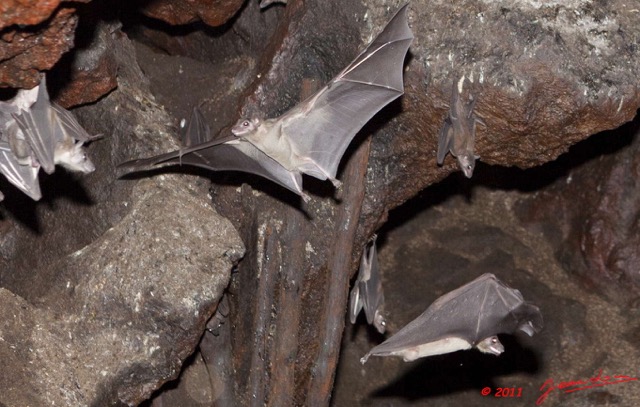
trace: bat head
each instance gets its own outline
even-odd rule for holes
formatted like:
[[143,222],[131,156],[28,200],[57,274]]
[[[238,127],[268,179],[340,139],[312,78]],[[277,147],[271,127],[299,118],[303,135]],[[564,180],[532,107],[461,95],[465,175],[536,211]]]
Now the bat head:
[[85,173],[89,173],[94,171],[95,167],[87,155],[83,147],[82,141],[77,143],[60,143],[56,146],[55,155],[55,162],[70,170]]
[[255,132],[261,124],[259,119],[250,119],[242,118],[233,126],[231,131],[234,135],[238,137],[242,137]]
[[475,163],[476,157],[471,154],[461,154],[457,156],[457,158],[460,166],[464,174],[467,178],[471,178],[475,167]]
[[494,335],[484,339],[477,344],[476,346],[480,352],[493,354],[497,356],[504,352],[504,347],[499,340],[497,336]]
[[386,330],[386,321],[384,317],[379,311],[380,310],[376,310],[374,318],[373,324],[377,331],[383,335]]

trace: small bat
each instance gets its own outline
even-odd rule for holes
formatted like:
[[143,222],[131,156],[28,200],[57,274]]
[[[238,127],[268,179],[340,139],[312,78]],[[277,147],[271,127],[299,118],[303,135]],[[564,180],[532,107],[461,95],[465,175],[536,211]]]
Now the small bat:
[[337,169],[343,154],[357,132],[383,107],[403,94],[403,66],[406,53],[413,37],[407,22],[407,5],[401,8],[384,29],[362,53],[322,89],[278,118],[263,120],[256,118],[241,118],[232,129],[233,136],[222,138],[148,159],[130,161],[119,166],[130,172],[143,170],[147,167],[164,163],[193,165],[216,170],[236,170],[255,174],[275,182],[301,196],[306,202],[309,198],[302,190],[302,172],[324,181],[328,179],[338,188],[340,183],[336,178]]
[[350,295],[350,320],[353,325],[359,313],[364,308],[365,313],[368,323],[376,328],[380,334],[384,334],[386,327],[386,322],[382,313],[384,302],[384,296],[380,276],[376,245],[377,236],[375,234],[369,243],[365,248],[363,252],[358,276]]
[[471,179],[475,165],[475,161],[479,156],[474,155],[474,150],[476,123],[484,124],[481,119],[474,115],[473,111],[476,101],[471,95],[466,105],[461,96],[464,84],[469,82],[463,77],[458,83],[453,86],[451,103],[449,116],[446,118],[439,137],[437,156],[437,162],[441,166],[445,157],[449,151],[458,160],[460,167],[466,177]]
[[520,329],[530,336],[542,329],[542,316],[538,307],[525,301],[518,290],[507,287],[492,274],[487,273],[467,284],[438,298],[425,312],[404,327],[393,336],[381,344],[371,349],[360,361],[364,364],[371,355],[380,356],[400,356],[405,361],[412,361],[418,358],[469,349],[475,347],[484,353],[499,355],[505,350],[496,334],[505,333],[511,334]]
[[53,173],[55,165],[59,164],[71,170],[86,173],[96,170],[84,151],[83,144],[100,136],[90,136],[78,122],[71,112],[54,103],[50,102],[47,90],[45,77],[43,76],[38,87],[37,98],[31,107],[18,113],[11,114],[32,150],[33,157],[48,174]]

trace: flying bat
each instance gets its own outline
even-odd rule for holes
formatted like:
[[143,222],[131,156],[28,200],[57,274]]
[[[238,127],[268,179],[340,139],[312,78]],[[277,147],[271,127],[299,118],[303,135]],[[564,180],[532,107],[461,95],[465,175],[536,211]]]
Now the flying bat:
[[342,156],[355,135],[377,112],[390,102],[403,94],[403,68],[405,56],[413,37],[407,22],[407,8],[405,4],[397,13],[378,36],[343,70],[324,87],[308,99],[294,107],[280,117],[271,119],[247,118],[240,119],[232,128],[232,136],[220,138],[187,148],[147,159],[130,161],[121,165],[127,172],[144,170],[159,164],[183,164],[203,167],[214,170],[236,170],[255,174],[275,182],[301,196],[306,201],[310,198],[302,191],[302,173],[324,180],[329,179],[337,188],[341,184],[335,177]]
[[380,334],[385,332],[386,326],[386,322],[382,313],[384,302],[384,297],[377,256],[376,241],[377,237],[375,234],[365,248],[362,255],[358,277],[350,294],[350,306],[349,311],[351,324],[355,324],[358,313],[364,308],[365,313],[368,323],[376,328]]
[[438,298],[426,311],[387,340],[369,351],[360,361],[364,364],[371,355],[380,356],[400,356],[405,361],[412,361],[418,358],[469,349],[475,347],[482,352],[500,355],[505,349],[498,339],[497,334],[506,333],[511,334],[520,329],[530,336],[542,329],[542,316],[538,307],[525,301],[519,291],[508,287],[500,281],[492,273],[487,273],[467,284]]
[[475,160],[480,157],[474,154],[474,150],[476,123],[485,124],[482,120],[475,115],[473,111],[476,101],[471,95],[467,103],[462,99],[463,85],[469,81],[462,77],[458,84],[453,84],[452,97],[449,116],[446,118],[439,137],[437,156],[437,163],[441,166],[447,153],[450,152],[458,161],[460,167],[466,177],[471,179],[475,165]]

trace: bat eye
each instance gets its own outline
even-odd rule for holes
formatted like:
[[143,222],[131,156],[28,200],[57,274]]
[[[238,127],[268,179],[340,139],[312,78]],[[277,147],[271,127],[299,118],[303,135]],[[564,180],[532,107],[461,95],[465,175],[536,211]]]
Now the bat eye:
[[248,127],[250,126],[250,122],[245,120],[242,124],[243,127]]

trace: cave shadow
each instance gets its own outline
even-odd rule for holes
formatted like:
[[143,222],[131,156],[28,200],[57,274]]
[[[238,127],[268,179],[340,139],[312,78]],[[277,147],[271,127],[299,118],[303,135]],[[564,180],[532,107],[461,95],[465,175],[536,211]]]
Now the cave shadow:
[[522,346],[513,335],[500,335],[500,340],[504,344],[506,351],[498,357],[482,353],[475,350],[462,351],[420,359],[402,373],[402,375],[388,385],[372,392],[367,397],[372,399],[398,398],[410,401],[425,399],[471,390],[476,390],[479,395],[482,388],[489,387],[494,390],[497,386],[496,378],[517,373],[524,373],[528,375],[534,375],[544,369],[542,365],[542,358],[532,350]]
[[[5,197],[2,203],[5,211],[26,227],[35,233],[41,234],[41,224],[38,215],[38,206],[44,205],[51,209],[55,209],[57,201],[61,199],[68,200],[80,205],[89,206],[96,204],[79,178],[76,175],[56,166],[57,171],[52,174],[47,174],[41,170],[39,174],[39,181],[42,194],[42,198],[38,201],[33,200],[2,177],[0,177],[0,191],[5,191]],[[5,217],[1,211],[0,217]]]

